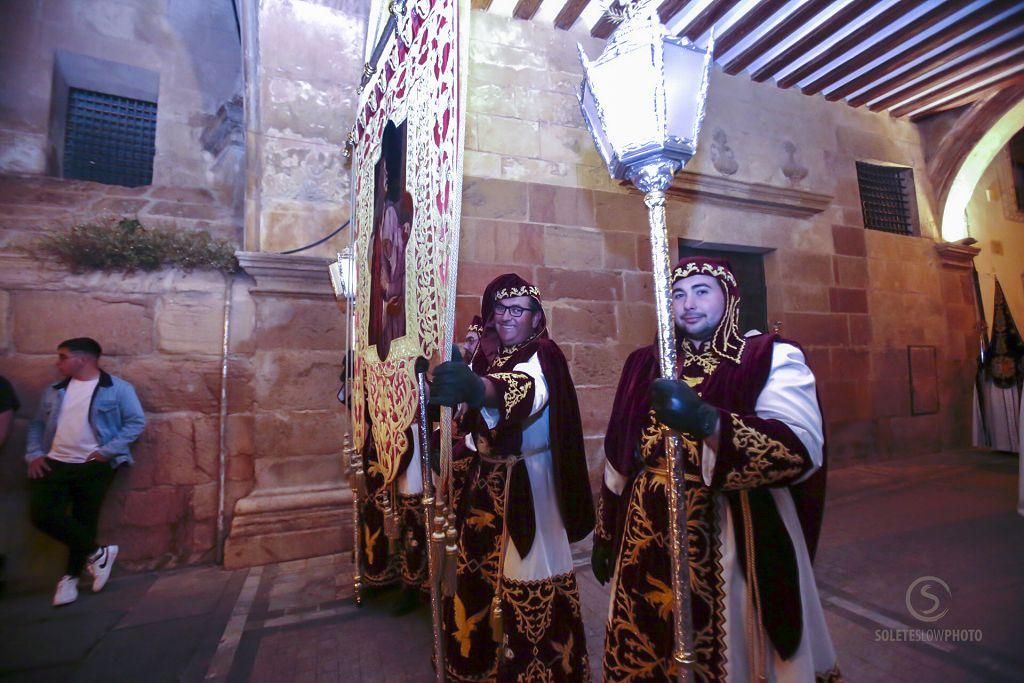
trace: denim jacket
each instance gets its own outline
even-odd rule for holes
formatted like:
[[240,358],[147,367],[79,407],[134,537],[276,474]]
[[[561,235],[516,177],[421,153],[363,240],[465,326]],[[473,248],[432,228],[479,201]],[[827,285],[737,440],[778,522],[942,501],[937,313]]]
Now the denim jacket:
[[[98,451],[109,459],[111,466],[116,468],[125,463],[132,464],[133,460],[129,447],[140,435],[145,425],[145,418],[142,407],[131,384],[102,370],[90,403],[89,422],[99,444]],[[32,461],[50,452],[57,427],[62,403],[70,377],[47,388],[42,397],[38,414],[29,425],[26,448],[26,461]]]

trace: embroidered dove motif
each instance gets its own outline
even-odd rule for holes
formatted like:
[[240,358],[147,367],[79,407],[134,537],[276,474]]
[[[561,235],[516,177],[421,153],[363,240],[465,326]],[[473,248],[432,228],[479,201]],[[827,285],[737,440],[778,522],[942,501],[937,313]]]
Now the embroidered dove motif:
[[464,658],[468,657],[471,649],[471,635],[488,611],[489,605],[485,605],[481,611],[467,619],[466,609],[459,596],[456,594],[454,601],[456,630],[454,634],[460,645],[460,655]]

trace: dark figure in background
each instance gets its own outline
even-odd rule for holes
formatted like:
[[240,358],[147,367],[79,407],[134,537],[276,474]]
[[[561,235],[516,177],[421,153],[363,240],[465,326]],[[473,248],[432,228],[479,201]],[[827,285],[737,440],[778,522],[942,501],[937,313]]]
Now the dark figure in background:
[[418,423],[414,422],[406,432],[408,447],[400,462],[398,475],[390,485],[386,485],[371,427],[367,424],[367,435],[363,450],[363,460],[366,477],[367,498],[362,505],[362,554],[360,559],[363,584],[371,588],[384,589],[401,586],[402,590],[392,610],[396,616],[408,613],[417,606],[421,588],[428,577],[426,534],[422,501],[423,486],[421,473]]
[[8,380],[0,375],[0,447],[3,446],[10,434],[13,425],[14,413],[20,408],[20,404],[12,386]]

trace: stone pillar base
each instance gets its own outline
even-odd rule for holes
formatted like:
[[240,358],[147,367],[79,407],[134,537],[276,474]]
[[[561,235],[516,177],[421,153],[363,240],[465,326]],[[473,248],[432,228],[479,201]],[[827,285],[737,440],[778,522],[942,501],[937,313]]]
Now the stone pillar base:
[[338,553],[352,548],[352,493],[346,488],[290,488],[270,490],[260,490],[238,501],[225,545],[224,568],[232,569]]

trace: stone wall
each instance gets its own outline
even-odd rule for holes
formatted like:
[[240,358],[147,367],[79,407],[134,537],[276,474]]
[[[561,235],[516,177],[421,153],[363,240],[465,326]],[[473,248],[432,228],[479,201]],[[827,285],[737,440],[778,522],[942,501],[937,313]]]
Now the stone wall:
[[[125,565],[142,568],[208,560],[213,557],[224,296],[231,305],[228,389],[226,565],[237,566],[342,550],[350,538],[340,448],[346,418],[335,400],[345,324],[331,293],[323,258],[273,255],[324,236],[348,217],[349,172],[341,154],[361,69],[364,4],[358,0],[273,0],[242,4],[243,84],[238,86],[237,38],[224,13],[231,4],[167,3],[160,12],[144,11],[137,2],[18,1],[0,31],[0,61],[14,81],[0,91],[0,228],[0,371],[13,378],[26,405],[3,461],[7,476],[0,494],[10,531],[2,538],[14,583],[58,572],[56,547],[28,529],[21,449],[27,415],[52,374],[53,345],[70,335],[93,334],[107,347],[106,367],[136,383],[151,422],[138,449],[139,466],[120,475],[103,521],[103,533],[126,546]],[[667,215],[672,243],[754,251],[764,256],[769,321],[803,345],[820,384],[834,463],[892,457],[966,443],[973,354],[973,298],[967,270],[949,265],[935,249],[935,217],[917,129],[906,122],[714,72],[701,149],[671,192]],[[592,474],[599,477],[604,428],[621,365],[630,350],[655,338],[646,212],[639,195],[609,181],[580,118],[574,92],[581,76],[574,40],[594,56],[602,41],[476,11],[472,14],[458,313],[460,326],[477,310],[484,285],[499,272],[516,271],[541,285],[553,334],[566,351],[579,391]],[[154,187],[133,190],[45,178],[49,79],[56,47],[159,71],[161,102]],[[211,274],[75,275],[34,262],[17,249],[37,233],[106,214],[137,215],[145,223],[244,237],[243,273],[229,280]],[[856,159],[897,163],[914,167],[922,236],[902,237],[863,230],[854,166]],[[910,414],[909,345],[936,345],[941,409],[933,415]],[[245,160],[237,127],[239,90],[245,97]],[[342,235],[312,253],[329,256],[348,239]]]
[[[5,522],[2,540],[10,586],[15,590],[36,583],[49,584],[64,555],[61,547],[30,528],[28,517],[28,482],[23,459],[25,430],[46,385],[60,379],[54,367],[56,344],[73,336],[93,336],[105,347],[101,367],[133,383],[148,417],[147,427],[133,450],[137,465],[121,470],[104,507],[100,537],[123,547],[120,559],[126,567],[145,568],[213,560],[218,490],[219,408],[225,278],[218,273],[75,274],[8,252],[0,254],[0,372],[13,383],[22,403],[12,439],[3,450],[0,495]],[[230,511],[234,501],[252,487],[252,462],[250,366],[246,359],[233,358],[229,376],[228,483],[225,491]]]
[[328,275],[326,259],[245,252],[238,255],[250,278],[238,292],[231,352],[247,359],[249,370],[246,400],[250,401],[246,427],[252,456],[252,490],[236,504],[225,549],[224,566],[235,567],[334,553],[351,547],[351,495],[344,477],[342,455],[343,436],[348,429],[347,414],[336,399],[345,345],[345,315],[338,309]]
[[[268,0],[257,3],[241,3],[245,39],[246,169],[249,181],[245,210],[245,246],[252,251],[278,251],[297,248],[325,237],[349,217],[350,166],[343,155],[344,144],[355,117],[356,91],[362,70],[363,39],[368,3],[358,0],[323,2],[308,0]],[[346,232],[306,254],[332,256],[349,242]]]
[[[106,348],[105,367],[135,383],[150,421],[137,449],[137,466],[120,474],[101,523],[104,538],[122,544],[125,567],[147,568],[213,560],[218,490],[221,350],[225,296],[231,309],[225,453],[227,564],[234,566],[340,551],[352,536],[342,531],[349,498],[342,478],[340,453],[346,418],[335,397],[345,337],[323,258],[241,254],[248,271],[226,280],[218,275],[173,273],[70,276],[62,269],[35,263],[24,250],[38,235],[97,220],[136,216],[145,226],[205,231],[241,244],[243,235],[243,194],[259,203],[270,230],[254,248],[266,251],[295,247],[323,235],[347,217],[348,174],[339,148],[351,119],[343,104],[354,96],[361,64],[361,1],[240,3],[258,11],[250,99],[244,106],[257,124],[243,140],[242,51],[231,3],[176,2],[163,3],[18,0],[8,6],[0,33],[0,64],[6,76],[0,97],[0,370],[14,381],[24,403],[14,439],[5,447],[3,508],[12,525],[0,537],[0,552],[8,556],[8,585],[16,589],[59,576],[60,548],[29,528],[23,456],[25,426],[46,383],[56,379],[52,364],[56,343],[70,336],[93,334]],[[159,88],[153,186],[126,188],[52,177],[56,137],[50,125],[56,64],[66,53],[95,66],[98,60],[128,74],[152,73]]]
[[89,89],[112,93],[115,84],[105,88],[102,64],[106,65],[109,77],[120,68],[130,74],[117,87],[131,87],[133,75],[144,69],[158,81],[158,109],[153,184],[211,192],[240,215],[240,190],[244,185],[235,168],[238,158],[204,142],[203,133],[224,124],[223,108],[239,94],[241,85],[241,51],[231,3],[149,2],[110,0],[83,3],[72,0],[11,0],[4,6],[4,21],[0,23],[0,70],[6,77],[0,92],[0,173],[54,174],[58,148],[63,144],[59,127],[52,124],[61,95],[53,91],[58,51],[62,51],[69,62],[87,62],[101,71],[90,78]]
[[1008,149],[1004,148],[996,156],[984,173],[970,200],[967,211],[970,235],[979,241],[976,245],[982,250],[975,260],[980,278],[982,297],[988,323],[992,323],[995,280],[999,280],[1014,318],[1019,327],[1024,324],[1024,223],[1024,212],[1017,208],[1011,165]]
[[[943,269],[934,248],[937,231],[918,130],[909,123],[714,71],[701,143],[667,209],[671,243],[764,253],[769,319],[805,348],[817,377],[827,419],[833,463],[898,456],[966,443],[973,352],[964,339],[972,333],[971,296],[964,271]],[[566,350],[580,394],[591,466],[597,468],[610,404],[621,365],[630,349],[653,340],[655,332],[646,213],[640,196],[610,182],[581,119],[574,95],[582,76],[574,41],[579,40],[592,58],[600,51],[603,41],[480,12],[473,13],[458,311],[461,325],[479,307],[478,295],[492,276],[513,269],[540,284],[554,335]],[[857,159],[895,163],[914,167],[921,237],[894,236],[863,229],[855,167]],[[937,345],[942,405],[936,415],[911,416],[907,345]]]
[[203,188],[184,188],[154,185],[131,188],[84,181],[68,180],[41,175],[15,174],[0,174],[0,249],[14,251],[30,246],[32,241],[41,234],[66,230],[77,225],[127,217],[136,218],[146,227],[205,231],[218,238],[234,242],[238,235],[238,221],[231,206],[220,201],[210,190]]

